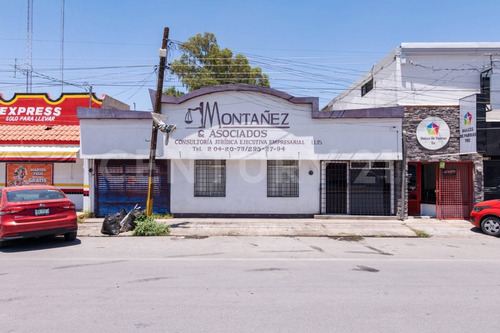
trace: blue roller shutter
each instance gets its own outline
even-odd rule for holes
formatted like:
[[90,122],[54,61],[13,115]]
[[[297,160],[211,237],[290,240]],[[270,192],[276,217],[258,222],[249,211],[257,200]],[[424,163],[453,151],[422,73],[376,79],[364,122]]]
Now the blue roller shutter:
[[[147,193],[148,187],[148,161],[138,160],[96,160],[96,191],[95,200],[96,214],[100,217],[120,211],[123,208],[128,211],[138,204],[144,209],[146,208]],[[155,183],[153,207],[153,212],[163,214],[169,212],[169,190],[168,163],[164,160],[157,160],[155,164]]]

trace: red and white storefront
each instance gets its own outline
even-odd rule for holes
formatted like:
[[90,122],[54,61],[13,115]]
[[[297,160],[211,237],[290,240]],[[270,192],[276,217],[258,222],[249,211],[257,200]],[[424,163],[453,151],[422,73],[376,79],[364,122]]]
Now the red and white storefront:
[[79,121],[76,115],[78,107],[86,107],[101,108],[103,101],[94,95],[75,93],[62,94],[58,99],[53,100],[46,94],[15,94],[11,99],[7,100],[0,94],[0,186],[14,186],[34,184],[42,184],[53,185],[62,189],[75,204],[78,211],[83,209],[83,197],[88,194],[88,189],[83,186],[83,162],[79,157],[80,131]]

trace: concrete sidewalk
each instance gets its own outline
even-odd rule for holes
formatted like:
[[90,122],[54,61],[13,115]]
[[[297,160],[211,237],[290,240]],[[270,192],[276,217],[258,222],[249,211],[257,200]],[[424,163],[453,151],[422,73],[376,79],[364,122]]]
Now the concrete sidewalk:
[[[246,218],[176,218],[158,221],[171,226],[170,236],[198,237],[221,236],[281,236],[296,237],[303,236],[326,237],[423,237],[427,236],[434,237],[473,237],[480,235],[479,230],[473,228],[472,224],[463,220],[440,220],[429,218],[413,218],[403,221],[392,219],[372,219],[368,217],[351,218],[343,219],[314,218],[306,219],[268,219]],[[110,237],[101,233],[103,218],[93,218],[79,224],[78,236],[97,237]],[[132,236],[132,231],[118,235],[121,236]]]

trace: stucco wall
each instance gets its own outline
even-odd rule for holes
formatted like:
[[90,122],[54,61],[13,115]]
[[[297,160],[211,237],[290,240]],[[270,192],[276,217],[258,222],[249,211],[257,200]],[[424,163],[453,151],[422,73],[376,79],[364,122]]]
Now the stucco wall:
[[[299,161],[299,197],[289,198],[267,198],[267,162],[263,160],[226,160],[226,197],[194,197],[194,160],[171,160],[171,211],[174,215],[185,214],[243,214],[247,215],[260,214],[312,215],[319,213],[320,194],[319,187],[320,178],[319,161]],[[309,171],[313,171],[313,175],[309,175]]]
[[6,185],[6,163],[0,163],[0,186],[5,187]]
[[[81,158],[104,159],[143,159],[149,157],[151,130],[152,123],[151,119],[82,119],[80,122],[81,138],[80,145],[81,148],[80,153]],[[160,131],[158,135],[157,156],[159,157],[163,155],[163,135]],[[138,114],[143,112],[136,111]]]
[[[461,98],[480,92],[480,72],[491,66],[491,60],[489,56],[484,54],[476,54],[426,53],[413,52],[409,50],[402,50],[402,56],[396,53],[393,58],[387,57],[373,66],[372,70],[365,73],[361,79],[357,81],[338,97],[328,104],[326,110],[344,110],[401,105],[411,106],[416,105],[456,105]],[[374,80],[374,89],[361,97],[361,86],[368,81],[372,76]],[[389,56],[393,55],[392,51]]]
[[[293,103],[276,96],[257,92],[240,92],[222,93],[221,92],[192,97],[179,104],[163,104],[162,113],[168,116],[168,121],[177,125],[177,129],[171,136],[168,146],[164,146],[164,158],[173,159],[261,160],[396,160],[401,158],[401,118],[362,118],[316,119],[312,117],[311,104]],[[82,132],[82,143],[87,144],[85,133]],[[211,110],[213,117],[207,121],[207,116]],[[86,120],[82,120],[82,129],[86,128]],[[205,116],[200,116],[200,104]],[[272,119],[271,124],[266,123],[265,118]]]
[[[63,189],[69,190],[74,189],[80,191],[80,193],[83,188],[83,160],[77,158],[76,163],[54,163],[54,186]],[[68,198],[75,203],[76,208],[77,212],[83,210],[83,194],[67,194]]]

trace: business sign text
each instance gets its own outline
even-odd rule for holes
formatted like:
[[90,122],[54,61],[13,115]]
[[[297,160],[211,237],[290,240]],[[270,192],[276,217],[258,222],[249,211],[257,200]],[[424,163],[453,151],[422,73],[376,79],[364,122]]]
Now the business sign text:
[[49,163],[7,163],[6,168],[6,186],[40,185],[53,185],[53,164]]
[[416,130],[416,134],[418,142],[425,148],[431,150],[436,150],[441,148],[445,146],[448,142],[450,138],[450,131],[449,127],[445,121],[440,118],[436,117],[428,117],[420,122]]
[[10,100],[4,100],[0,94],[0,125],[78,125],[77,112],[77,107],[89,107],[90,104],[94,108],[101,108],[102,102],[94,96],[91,97],[87,94],[63,94],[58,100],[52,100],[45,94],[17,94]]
[[290,137],[288,134],[291,127],[291,114],[287,111],[274,111],[269,108],[265,108],[249,111],[233,107],[222,106],[218,101],[201,101],[193,108],[188,107],[184,115],[184,128],[190,135],[174,140],[173,145],[178,147],[182,150],[187,148],[195,152],[204,152],[209,153],[213,152],[244,153],[269,152],[283,152],[305,146],[322,144],[321,140],[309,140],[309,142],[301,138]]
[[469,153],[473,153],[477,152],[477,128],[476,95],[472,95],[467,97],[460,100],[460,116],[459,120],[460,124],[459,130],[460,130],[460,154]]

